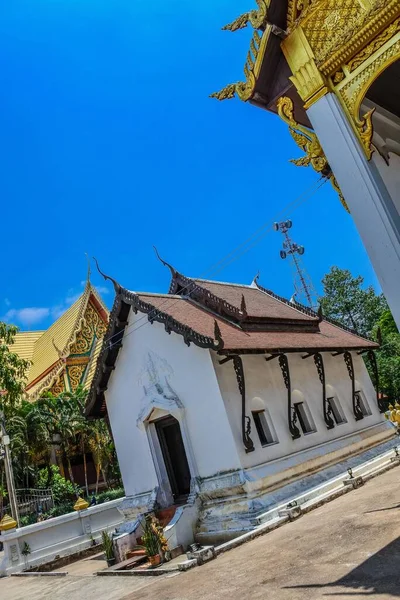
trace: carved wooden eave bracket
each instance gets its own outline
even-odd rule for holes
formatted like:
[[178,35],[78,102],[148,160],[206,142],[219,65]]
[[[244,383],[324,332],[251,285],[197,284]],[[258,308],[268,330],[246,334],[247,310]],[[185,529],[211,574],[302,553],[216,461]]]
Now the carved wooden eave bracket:
[[345,351],[343,355],[344,361],[346,365],[351,382],[351,386],[352,402],[354,416],[356,421],[363,419],[364,417],[356,392],[355,387],[355,375],[352,355],[350,351]]
[[338,192],[340,201],[347,212],[349,212],[348,207],[337,183],[318,138],[314,132],[295,121],[293,103],[291,99],[287,97],[282,97],[277,101],[278,113],[282,120],[289,126],[289,130],[296,144],[305,152],[305,156],[290,161],[297,166],[312,166],[315,171],[330,181],[336,192]]

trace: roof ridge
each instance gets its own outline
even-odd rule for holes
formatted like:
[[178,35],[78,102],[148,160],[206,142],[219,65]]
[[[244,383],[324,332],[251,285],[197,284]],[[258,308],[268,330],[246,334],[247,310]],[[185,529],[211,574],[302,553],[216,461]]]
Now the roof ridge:
[[251,285],[247,284],[234,283],[230,282],[219,281],[206,279],[196,278],[187,278],[190,279],[204,283],[208,283],[222,285],[230,286],[241,287],[248,289],[254,289]]
[[304,314],[307,314],[308,316],[315,317],[319,320],[318,314],[313,310],[298,303],[294,304],[285,298],[266,288],[265,288],[258,283],[255,277],[254,282],[256,287],[250,286],[254,289],[256,289],[270,296],[297,311]]

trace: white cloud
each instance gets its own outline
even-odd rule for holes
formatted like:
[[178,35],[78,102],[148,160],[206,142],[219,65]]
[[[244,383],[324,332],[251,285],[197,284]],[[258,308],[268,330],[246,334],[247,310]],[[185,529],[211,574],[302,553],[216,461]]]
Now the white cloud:
[[6,322],[15,321],[27,327],[37,324],[50,315],[50,309],[43,307],[26,307],[28,308],[16,309],[11,309],[5,314],[4,319]]
[[108,294],[110,292],[109,288],[108,288],[104,286],[95,286],[96,289],[99,294]]

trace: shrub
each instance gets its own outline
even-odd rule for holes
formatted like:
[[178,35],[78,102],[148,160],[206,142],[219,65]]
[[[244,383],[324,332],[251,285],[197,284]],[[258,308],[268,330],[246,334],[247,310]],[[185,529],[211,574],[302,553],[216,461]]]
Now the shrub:
[[98,505],[99,504],[101,504],[105,502],[117,499],[122,497],[126,494],[125,493],[123,488],[119,488],[115,489],[109,490],[99,493],[96,497]]
[[79,487],[63,477],[60,473],[59,468],[55,465],[51,465],[51,469],[52,477],[51,475],[50,485],[48,485],[48,469],[40,469],[36,487],[43,489],[50,487],[53,495],[55,505],[64,504],[76,497],[79,492]]

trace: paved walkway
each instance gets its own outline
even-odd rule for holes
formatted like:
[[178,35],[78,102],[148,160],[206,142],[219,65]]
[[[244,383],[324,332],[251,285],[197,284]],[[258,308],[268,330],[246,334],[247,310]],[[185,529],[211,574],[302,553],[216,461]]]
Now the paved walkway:
[[298,520],[227,553],[204,566],[185,573],[153,579],[130,577],[97,578],[92,576],[68,576],[64,578],[39,580],[12,578],[0,580],[0,597],[9,600],[38,599],[67,600],[76,597],[110,600],[236,600],[322,600],[329,597],[335,600],[348,600],[352,597],[368,596],[373,600],[400,599],[400,468],[395,468],[360,488],[302,517]]

